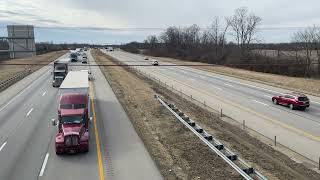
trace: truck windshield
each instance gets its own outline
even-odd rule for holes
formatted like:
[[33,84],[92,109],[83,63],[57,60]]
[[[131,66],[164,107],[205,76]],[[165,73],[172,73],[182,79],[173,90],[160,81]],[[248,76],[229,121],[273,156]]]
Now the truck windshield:
[[62,119],[62,123],[65,124],[80,123],[84,122],[83,121],[83,117],[81,116],[63,116]]
[[74,104],[74,109],[82,109],[86,108],[86,104]]
[[62,109],[82,109],[86,108],[86,104],[61,104],[60,107]]
[[72,104],[61,104],[60,107],[62,109],[72,109]]
[[65,70],[65,68],[66,70],[65,65],[58,65],[54,68],[57,70]]
[[65,73],[63,72],[54,72],[54,76],[65,76]]

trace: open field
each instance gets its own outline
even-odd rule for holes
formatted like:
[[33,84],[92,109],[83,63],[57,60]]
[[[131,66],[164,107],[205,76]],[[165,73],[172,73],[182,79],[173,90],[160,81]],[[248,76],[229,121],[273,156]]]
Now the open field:
[[[154,82],[147,79],[141,75],[126,71],[123,67],[101,67],[107,78],[113,87],[116,94],[129,115],[137,131],[160,168],[164,177],[187,179],[194,179],[198,176],[202,179],[220,179],[224,178],[229,179],[234,176],[229,177],[229,173],[222,177],[219,171],[224,171],[228,170],[222,165],[221,159],[217,158],[215,154],[208,152],[203,145],[195,140],[190,140],[193,136],[175,120],[163,108],[159,107],[159,103],[154,100],[152,96],[156,93],[162,95],[167,99],[173,102],[187,114],[208,131],[213,134],[235,151],[248,162],[270,179],[316,179],[320,178],[319,174],[307,168],[301,164],[295,162],[285,155],[278,152],[272,148],[247,134],[247,133],[239,128],[220,120],[219,114],[213,114],[198,106],[180,97]],[[114,59],[107,56],[96,50],[93,54],[98,62],[102,63],[111,64]],[[175,176],[169,176],[168,169],[172,170]],[[198,146],[195,150],[192,146]],[[211,167],[217,165],[221,165],[217,167]],[[189,173],[192,169],[192,175]],[[207,157],[203,157],[205,153]],[[214,172],[212,168],[216,168]],[[189,156],[193,157],[190,160]]]
[[[27,70],[31,70],[30,73],[34,72],[39,69],[45,65],[49,64],[51,61],[55,60],[59,57],[66,53],[66,51],[55,51],[57,52],[52,52],[36,56],[31,58],[25,59],[15,59],[3,61],[0,61],[0,82],[5,80],[17,74]],[[14,64],[25,64],[27,65],[3,65],[7,63]],[[27,64],[35,64],[36,64],[38,63],[43,65],[31,66]]]

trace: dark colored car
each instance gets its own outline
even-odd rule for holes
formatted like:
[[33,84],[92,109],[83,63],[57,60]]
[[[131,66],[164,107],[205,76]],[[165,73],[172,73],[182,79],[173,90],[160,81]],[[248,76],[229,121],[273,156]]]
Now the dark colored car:
[[303,109],[303,110],[310,106],[310,102],[309,98],[305,95],[300,93],[290,93],[292,94],[288,94],[276,96],[272,97],[272,100],[274,104],[279,105],[277,104],[287,106],[291,109],[293,110],[296,109]]

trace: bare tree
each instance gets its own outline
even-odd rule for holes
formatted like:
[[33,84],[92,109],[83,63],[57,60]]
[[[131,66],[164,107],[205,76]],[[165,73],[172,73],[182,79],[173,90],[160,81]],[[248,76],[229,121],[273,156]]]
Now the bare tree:
[[159,42],[157,37],[155,36],[157,35],[150,35],[150,37],[149,35],[145,41],[144,40],[145,44],[148,44],[151,50],[155,49],[157,46]]
[[247,8],[245,7],[241,7],[243,8],[236,9],[234,15],[228,18],[227,17],[227,21],[233,31],[232,34],[235,38],[236,41],[238,45],[241,49],[242,54],[254,39],[255,41],[255,36],[257,32],[257,28],[260,24],[262,20],[261,18],[253,14],[249,14]]
[[309,77],[311,74],[311,68],[312,60],[311,56],[312,54],[312,50],[316,48],[318,46],[320,38],[320,32],[318,27],[314,26],[312,27],[310,27],[302,31],[296,32],[293,37],[293,42],[301,43],[303,46],[304,51],[305,49],[305,63],[306,67],[305,71],[305,75]]

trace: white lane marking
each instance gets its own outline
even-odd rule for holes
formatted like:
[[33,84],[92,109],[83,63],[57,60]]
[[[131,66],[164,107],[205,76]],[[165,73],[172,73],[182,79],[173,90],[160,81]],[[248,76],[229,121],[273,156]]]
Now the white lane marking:
[[218,87],[212,86],[214,88],[218,90],[222,90],[223,89]]
[[200,75],[199,77],[203,79],[207,78],[205,77]]
[[265,106],[269,106],[269,105],[256,100],[251,100],[257,103],[261,104]]
[[192,78],[188,78],[189,80],[194,81],[196,80]]
[[226,83],[223,84],[230,87],[233,87],[233,85]]
[[26,115],[28,117],[31,113],[33,110],[33,108],[31,108]]
[[310,103],[313,103],[320,104],[319,102],[310,101],[312,102]]
[[272,96],[268,95],[262,95],[269,98],[272,98]]
[[47,162],[49,157],[49,153],[47,153],[45,157],[44,161],[42,165],[41,170],[39,174],[39,177],[42,177],[44,173]]
[[46,93],[46,90],[42,95],[43,97]]
[[0,148],[0,152],[1,152],[3,148],[4,148],[7,143],[7,142],[8,141],[4,142]]
[[18,94],[11,99],[8,103],[1,107],[0,112],[13,102],[13,101],[21,95],[27,90],[35,84],[35,82],[36,82],[41,79],[47,74],[49,73],[49,71],[45,73],[44,74],[34,81],[28,86]]

